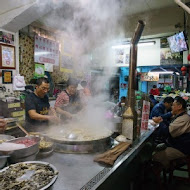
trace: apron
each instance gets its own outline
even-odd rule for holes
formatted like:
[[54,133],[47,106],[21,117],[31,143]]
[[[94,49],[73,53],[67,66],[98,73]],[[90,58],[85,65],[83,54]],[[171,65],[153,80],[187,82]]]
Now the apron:
[[[73,95],[69,95],[66,90],[64,90],[67,95],[68,95],[69,99],[69,104],[66,106],[60,108],[63,109],[63,110],[68,112],[72,114],[75,114],[79,112],[82,108],[80,101],[80,99],[78,95],[78,94]],[[61,117],[62,119],[66,119],[66,117],[62,116]]]

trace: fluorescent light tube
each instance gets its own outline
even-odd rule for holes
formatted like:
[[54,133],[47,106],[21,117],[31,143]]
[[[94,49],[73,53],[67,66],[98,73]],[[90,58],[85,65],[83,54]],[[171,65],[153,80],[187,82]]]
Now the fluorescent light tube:
[[[116,45],[112,46],[112,49],[120,49],[129,48],[130,46],[130,44],[122,44],[124,45],[120,44],[122,45]],[[144,46],[143,47],[147,46],[151,46],[155,44],[155,41],[150,41],[152,42],[142,42],[138,43],[138,46],[140,47]]]

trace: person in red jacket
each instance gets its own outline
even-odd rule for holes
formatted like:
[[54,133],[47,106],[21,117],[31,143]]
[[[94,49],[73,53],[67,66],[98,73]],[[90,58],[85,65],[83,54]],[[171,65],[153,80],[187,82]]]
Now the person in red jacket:
[[150,90],[149,94],[152,95],[160,95],[160,91],[159,90],[156,86],[157,85],[153,85],[153,88]]

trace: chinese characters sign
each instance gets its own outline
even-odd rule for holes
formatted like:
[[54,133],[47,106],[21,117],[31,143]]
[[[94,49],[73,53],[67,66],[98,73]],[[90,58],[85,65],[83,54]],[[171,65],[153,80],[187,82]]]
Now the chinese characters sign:
[[38,63],[49,63],[54,65],[59,66],[59,43],[55,42],[57,41],[49,40],[49,39],[38,36],[35,36],[35,40],[34,57],[34,61]]
[[150,109],[150,102],[144,100],[143,103],[142,115],[141,126],[142,131],[143,130],[147,130],[148,128],[148,124]]
[[146,73],[141,73],[141,81],[158,81],[159,79],[159,73],[153,72],[148,72]]

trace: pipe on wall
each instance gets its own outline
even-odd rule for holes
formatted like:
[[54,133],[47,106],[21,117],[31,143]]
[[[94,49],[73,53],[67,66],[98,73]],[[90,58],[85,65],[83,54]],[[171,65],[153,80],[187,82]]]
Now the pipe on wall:
[[174,0],[174,2],[184,9],[184,10],[190,14],[190,8],[182,2],[180,1],[182,0]]
[[145,24],[142,20],[138,21],[138,24],[133,37],[131,40],[130,51],[130,57],[129,72],[129,76],[128,93],[128,106],[130,107],[134,107],[135,102],[134,101],[135,97],[134,90],[135,92],[136,80],[136,75],[137,57],[137,45],[142,34]]

